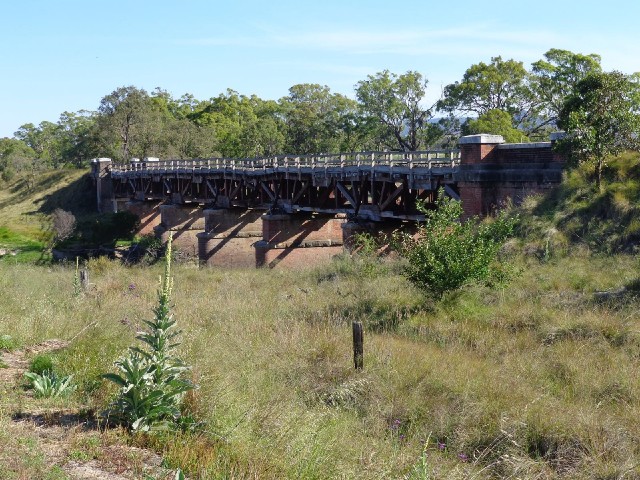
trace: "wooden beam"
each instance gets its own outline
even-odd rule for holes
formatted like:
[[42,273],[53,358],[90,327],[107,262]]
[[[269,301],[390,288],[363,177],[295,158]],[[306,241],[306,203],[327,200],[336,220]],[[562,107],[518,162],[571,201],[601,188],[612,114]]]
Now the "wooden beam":
[[237,185],[234,187],[229,196],[229,200],[230,200],[234,199],[237,195],[241,187],[242,183],[242,181],[238,181]]
[[355,200],[347,189],[343,186],[341,182],[336,182],[336,186],[337,188],[351,205],[356,210],[358,206]]
[[449,185],[445,185],[444,188],[446,194],[450,197],[457,201],[460,201],[460,197]]
[[212,187],[210,182],[208,178],[206,181],[206,184],[208,189],[214,197],[217,197],[217,189],[214,187]]
[[391,194],[380,206],[380,210],[382,211],[384,210],[403,192],[404,188],[404,184],[396,188]]
[[302,182],[302,187],[296,194],[293,198],[292,200],[292,204],[296,204],[296,203],[302,196],[308,190],[310,183],[309,181],[305,182]]
[[260,184],[262,188],[267,194],[270,197],[271,201],[275,202],[276,200],[276,194],[266,185],[264,181],[260,181]]

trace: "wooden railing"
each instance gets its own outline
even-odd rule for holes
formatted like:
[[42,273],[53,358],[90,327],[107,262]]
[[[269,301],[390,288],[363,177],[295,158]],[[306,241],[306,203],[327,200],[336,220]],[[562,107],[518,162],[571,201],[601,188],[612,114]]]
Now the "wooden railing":
[[135,161],[122,165],[112,165],[110,170],[114,173],[123,173],[141,171],[190,171],[195,172],[237,170],[246,171],[304,169],[302,168],[319,169],[357,167],[371,168],[382,167],[402,167],[426,169],[437,167],[454,167],[459,164],[460,156],[459,150],[429,150],[410,152],[366,152],[331,154],[303,155],[287,155],[246,159],[218,158],[183,160],[173,160]]

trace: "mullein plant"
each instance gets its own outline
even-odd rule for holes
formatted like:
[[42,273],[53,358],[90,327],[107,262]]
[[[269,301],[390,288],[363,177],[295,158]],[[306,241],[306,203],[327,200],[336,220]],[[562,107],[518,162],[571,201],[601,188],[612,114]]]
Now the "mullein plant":
[[181,332],[175,328],[176,322],[171,311],[170,299],[172,288],[171,265],[172,240],[169,236],[165,257],[165,267],[158,292],[158,302],[154,310],[155,318],[150,321],[144,321],[147,327],[145,331],[139,332],[136,338],[144,345],[130,347],[126,356],[115,362],[117,373],[108,373],[102,377],[117,384],[120,388],[119,394],[105,413],[107,419],[126,426],[133,431],[143,431],[172,429],[180,425],[181,419],[180,405],[187,391],[194,389],[194,385],[184,376],[191,369],[173,353],[179,343],[175,340]]

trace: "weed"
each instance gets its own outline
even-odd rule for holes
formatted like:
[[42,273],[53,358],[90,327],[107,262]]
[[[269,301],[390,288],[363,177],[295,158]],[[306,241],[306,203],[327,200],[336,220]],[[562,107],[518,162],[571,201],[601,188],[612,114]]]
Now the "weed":
[[23,375],[29,380],[37,398],[54,398],[67,396],[74,392],[77,386],[71,383],[74,376],[59,376],[51,370],[47,370],[40,374],[32,372],[27,372]]
[[0,350],[11,351],[15,349],[19,346],[19,342],[11,336],[6,334],[2,335],[0,335]]
[[121,388],[119,395],[106,413],[108,417],[118,421],[134,431],[142,430],[174,428],[180,420],[181,414],[179,407],[185,393],[195,387],[183,377],[185,372],[190,369],[178,358],[172,355],[172,351],[177,347],[176,338],[181,332],[173,330],[176,323],[170,310],[170,297],[172,289],[171,264],[171,237],[169,237],[165,260],[165,269],[158,294],[158,303],[154,310],[155,316],[154,321],[145,321],[148,330],[139,333],[136,338],[146,344],[146,348],[130,347],[128,356],[116,361],[115,365],[121,374],[103,374],[104,378],[113,382]]
[[81,295],[83,290],[82,289],[81,280],[80,282],[79,261],[79,257],[76,257],[75,267],[73,281],[73,293],[75,297],[77,297]]

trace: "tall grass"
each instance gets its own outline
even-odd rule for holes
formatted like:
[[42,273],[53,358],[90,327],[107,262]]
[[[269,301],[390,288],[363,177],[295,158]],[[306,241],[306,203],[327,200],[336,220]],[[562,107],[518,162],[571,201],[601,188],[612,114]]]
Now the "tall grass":
[[[640,385],[637,379],[640,345],[637,301],[631,297],[620,303],[603,305],[593,302],[593,291],[615,288],[637,277],[636,259],[622,255],[613,257],[564,257],[545,263],[528,257],[519,260],[523,274],[506,289],[495,291],[477,287],[445,296],[441,302],[431,303],[390,268],[382,275],[363,275],[358,264],[343,263],[310,272],[250,270],[223,271],[181,266],[175,270],[175,314],[184,330],[179,354],[193,367],[193,379],[201,388],[187,397],[191,409],[207,426],[201,434],[177,434],[169,440],[148,439],[173,465],[184,467],[193,478],[404,478],[421,462],[433,478],[615,478],[640,474],[634,465],[640,463]],[[103,260],[89,262],[92,289],[83,297],[73,297],[72,268],[0,265],[0,334],[8,334],[27,345],[55,336],[71,340],[70,347],[57,360],[81,387],[75,396],[97,409],[105,407],[115,390],[97,378],[130,345],[156,299],[155,294],[160,267],[128,268]],[[353,371],[349,322],[356,319],[366,322],[364,372]]]

